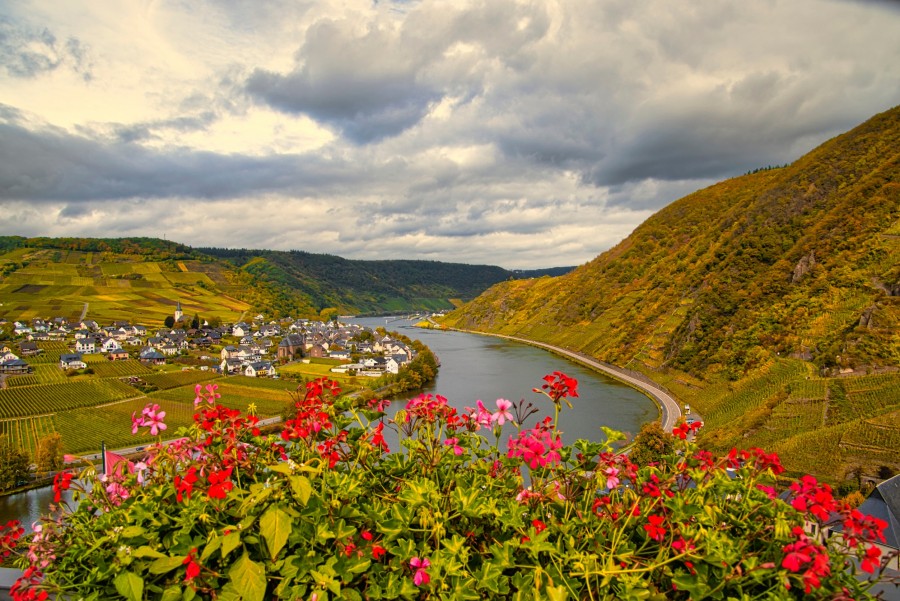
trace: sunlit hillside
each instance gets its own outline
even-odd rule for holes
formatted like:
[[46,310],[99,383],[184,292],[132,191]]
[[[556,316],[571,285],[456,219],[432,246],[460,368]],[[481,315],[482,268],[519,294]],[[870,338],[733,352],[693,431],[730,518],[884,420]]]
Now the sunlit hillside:
[[708,421],[704,441],[721,448],[738,440],[785,452],[788,468],[811,471],[840,479],[857,472],[900,471],[900,242],[900,108],[895,108],[828,142],[788,166],[733,178],[678,200],[651,217],[620,244],[566,276],[501,283],[449,316],[448,325],[513,334],[580,350],[615,364],[645,372],[697,407]]

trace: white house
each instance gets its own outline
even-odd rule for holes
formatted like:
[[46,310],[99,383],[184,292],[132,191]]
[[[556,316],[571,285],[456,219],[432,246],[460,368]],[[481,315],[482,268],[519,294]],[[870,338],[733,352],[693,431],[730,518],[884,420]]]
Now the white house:
[[81,354],[75,353],[73,354],[62,354],[60,357],[60,367],[63,369],[85,369],[87,366],[83,360]]
[[111,338],[107,338],[101,343],[100,350],[102,352],[108,352],[112,350],[117,350],[121,349],[121,345],[115,339]]
[[244,368],[244,375],[251,377],[273,376],[276,375],[276,371],[271,362],[265,361],[252,362]]

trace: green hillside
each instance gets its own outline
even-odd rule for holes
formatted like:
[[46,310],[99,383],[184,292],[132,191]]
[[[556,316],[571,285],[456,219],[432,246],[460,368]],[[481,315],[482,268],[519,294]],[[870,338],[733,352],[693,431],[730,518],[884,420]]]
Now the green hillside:
[[[447,325],[517,335],[577,349],[610,362],[646,373],[698,408],[708,421],[703,440],[713,446],[760,444],[785,452],[789,467],[842,479],[855,472],[900,471],[900,270],[900,108],[895,108],[828,142],[788,166],[730,179],[674,202],[647,220],[620,244],[565,276],[501,283],[448,317]],[[870,381],[853,375],[883,372]]]
[[396,311],[449,309],[453,307],[448,298],[472,299],[495,283],[519,276],[500,267],[411,260],[349,260],[337,256],[296,251],[241,250],[227,249],[197,249],[207,254],[220,258],[240,269],[282,288],[294,291],[308,298],[317,307],[335,307],[345,311],[377,313]]
[[261,250],[195,249],[178,243],[150,238],[97,239],[85,238],[28,238],[9,236],[0,238],[0,316],[9,320],[58,317],[79,320],[83,317],[105,323],[115,320],[129,320],[147,324],[162,323],[180,301],[186,315],[234,321],[243,315],[292,316],[318,316],[324,311],[334,313],[383,313],[449,309],[454,306],[450,299],[470,300],[495,283],[517,277],[528,277],[535,272],[511,272],[499,267],[410,260],[376,261],[349,260],[331,255]]

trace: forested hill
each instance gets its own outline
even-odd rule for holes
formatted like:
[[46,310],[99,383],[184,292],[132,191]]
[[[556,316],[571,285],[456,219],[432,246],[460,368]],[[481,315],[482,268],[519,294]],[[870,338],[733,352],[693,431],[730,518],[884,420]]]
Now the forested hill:
[[[470,300],[495,283],[512,278],[535,277],[543,272],[512,272],[496,266],[405,260],[377,261],[350,260],[335,256],[296,251],[240,250],[190,247],[176,242],[150,238],[32,238],[0,236],[0,302],[16,310],[0,311],[0,315],[16,319],[30,315],[49,317],[44,312],[62,304],[48,302],[57,297],[67,306],[80,307],[94,296],[115,296],[122,304],[115,310],[126,318],[130,289],[175,287],[203,298],[222,294],[242,301],[253,314],[306,316],[327,313],[378,313],[449,309],[465,300]],[[221,312],[208,302],[197,302],[196,310]],[[145,306],[152,301],[141,299]]]
[[[733,178],[689,195],[660,210],[615,247],[563,277],[503,282],[449,316],[449,325],[519,335],[577,349],[618,365],[637,369],[672,385],[684,398],[697,397],[714,419],[720,414],[722,428],[768,428],[781,400],[799,391],[789,380],[897,369],[900,360],[900,106],[876,116],[851,131],[829,141],[787,166]],[[838,399],[852,413],[844,383],[826,383],[798,399],[827,401],[810,423],[825,426],[837,419],[834,404]],[[746,382],[767,376],[782,398],[759,396],[740,412],[728,413],[720,402],[738,393]],[[863,411],[900,410],[900,387]],[[891,412],[887,423],[900,426],[900,412]],[[736,419],[751,413],[748,423]]]
[[351,260],[332,255],[293,251],[200,248],[199,252],[224,260],[245,272],[308,297],[318,306],[339,308],[343,311],[364,312],[385,312],[418,309],[452,309],[451,299],[470,300],[495,283],[522,276],[495,266],[408,260]]

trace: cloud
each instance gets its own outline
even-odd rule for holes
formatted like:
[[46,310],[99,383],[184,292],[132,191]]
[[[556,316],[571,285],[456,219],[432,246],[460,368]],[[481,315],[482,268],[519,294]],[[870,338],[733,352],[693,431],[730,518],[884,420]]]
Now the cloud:
[[160,234],[192,244],[301,249],[357,258],[424,257],[527,268],[584,262],[617,242],[655,210],[696,189],[761,166],[790,162],[816,145],[896,103],[900,93],[900,13],[886,3],[825,0],[772,0],[759,4],[698,0],[687,9],[665,1],[499,2],[476,0],[371,3],[367,0],[278,1],[257,6],[231,0],[219,2],[127,4],[111,12],[91,2],[36,0],[0,7],[0,206],[6,212],[2,232],[56,235]]
[[73,70],[87,80],[91,79],[91,62],[89,48],[77,38],[70,37],[63,42],[58,41],[55,35],[47,28],[35,29],[15,23],[5,18],[0,17],[0,67],[11,77],[33,78],[64,66]]

